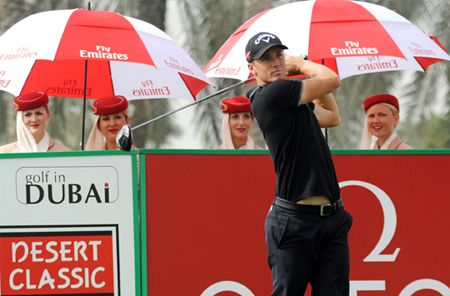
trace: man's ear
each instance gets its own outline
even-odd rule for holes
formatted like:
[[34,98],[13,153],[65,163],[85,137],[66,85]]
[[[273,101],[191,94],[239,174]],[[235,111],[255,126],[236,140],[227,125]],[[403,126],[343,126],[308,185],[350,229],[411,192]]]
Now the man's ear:
[[256,76],[257,76],[255,68],[253,64],[252,63],[248,63],[248,68],[253,75]]

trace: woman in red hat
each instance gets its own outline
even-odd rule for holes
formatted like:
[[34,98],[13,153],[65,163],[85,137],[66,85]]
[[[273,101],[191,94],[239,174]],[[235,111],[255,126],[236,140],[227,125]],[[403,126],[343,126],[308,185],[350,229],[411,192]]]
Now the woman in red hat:
[[378,139],[372,149],[413,149],[410,146],[402,142],[395,132],[395,128],[399,121],[399,102],[395,96],[387,94],[381,94],[370,97],[365,100],[363,105],[366,115],[366,119],[360,149],[370,149],[372,138],[373,135]]
[[51,113],[48,107],[49,99],[47,93],[40,91],[34,91],[19,96],[14,99],[14,106],[17,111],[16,129],[18,141],[0,147],[0,153],[21,152],[35,152],[58,151],[70,151],[71,149],[53,140],[46,131],[47,124],[50,118]]
[[263,149],[255,145],[253,140],[248,134],[253,123],[254,119],[251,110],[251,104],[248,98],[240,96],[236,96],[222,101],[221,105],[221,109],[224,114],[222,125],[222,144],[216,149]]
[[[128,102],[126,98],[122,96],[111,96],[96,100],[92,106],[93,113],[97,116],[96,117],[94,124],[88,140],[86,144],[86,150],[117,150],[118,148],[116,141],[117,135],[124,125],[130,124],[130,119],[127,112]],[[133,145],[131,149],[137,149]]]

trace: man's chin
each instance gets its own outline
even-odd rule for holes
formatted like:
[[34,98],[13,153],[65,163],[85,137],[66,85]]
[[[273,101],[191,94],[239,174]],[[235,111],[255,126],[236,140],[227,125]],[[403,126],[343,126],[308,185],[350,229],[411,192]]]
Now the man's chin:
[[278,76],[274,76],[271,80],[270,82],[279,81],[277,80],[282,80],[286,79],[286,77],[281,75],[276,75]]

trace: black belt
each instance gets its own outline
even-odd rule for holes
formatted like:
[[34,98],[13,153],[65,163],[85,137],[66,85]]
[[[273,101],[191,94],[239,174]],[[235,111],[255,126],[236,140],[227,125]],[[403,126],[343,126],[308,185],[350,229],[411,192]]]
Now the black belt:
[[321,216],[326,216],[330,215],[338,209],[343,207],[343,202],[341,198],[338,200],[332,203],[321,205],[309,205],[294,203],[278,197],[276,197],[274,201],[274,205],[280,206],[280,207],[294,211],[304,213],[318,214]]

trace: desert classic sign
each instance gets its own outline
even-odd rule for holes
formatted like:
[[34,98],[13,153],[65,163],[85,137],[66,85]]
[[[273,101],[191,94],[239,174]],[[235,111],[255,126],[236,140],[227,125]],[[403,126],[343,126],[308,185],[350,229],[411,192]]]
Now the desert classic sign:
[[104,151],[92,154],[60,153],[47,153],[56,157],[25,157],[33,154],[15,154],[19,157],[0,158],[0,295],[139,295],[137,282],[139,267],[135,247],[138,243],[138,229],[134,215],[137,214],[136,177],[135,155],[111,155]]
[[93,295],[99,294],[104,295],[113,295],[117,288],[118,276],[117,229],[111,225],[110,230],[105,227],[93,227],[89,232],[86,227],[82,228],[67,227],[7,228],[2,229],[0,241],[0,259],[2,263],[2,272],[0,276],[2,284],[2,295],[62,295],[68,291]]

